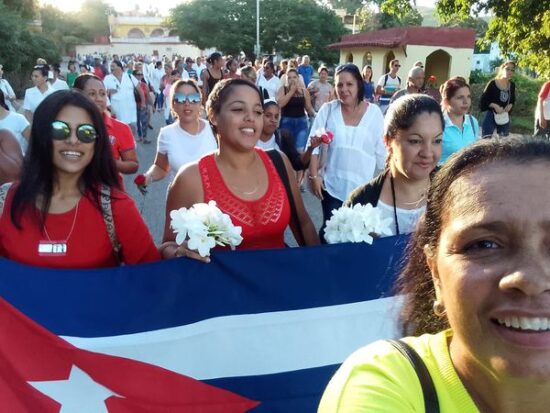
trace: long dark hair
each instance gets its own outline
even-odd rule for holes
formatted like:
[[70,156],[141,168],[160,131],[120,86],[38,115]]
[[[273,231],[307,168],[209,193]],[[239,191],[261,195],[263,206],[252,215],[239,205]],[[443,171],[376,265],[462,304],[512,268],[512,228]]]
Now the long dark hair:
[[471,173],[481,166],[493,163],[508,163],[520,165],[528,165],[538,161],[550,162],[550,140],[535,138],[511,138],[501,139],[497,138],[481,140],[452,155],[435,175],[430,186],[426,211],[407,249],[406,262],[396,284],[396,292],[404,297],[405,301],[400,317],[400,321],[403,335],[420,335],[426,333],[435,333],[450,327],[446,317],[440,318],[435,315],[432,308],[436,296],[431,274],[427,262],[424,247],[435,253],[438,248],[445,216],[455,194],[450,190],[452,183],[461,177]]
[[9,111],[9,107],[7,105],[5,101],[5,96],[2,90],[0,90],[0,106],[4,108],[5,110]]
[[50,135],[52,123],[63,108],[69,106],[81,108],[88,113],[97,132],[97,138],[94,145],[94,152],[91,162],[85,169],[79,180],[79,188],[82,194],[87,197],[101,210],[99,195],[101,190],[100,185],[119,188],[119,183],[108,135],[102,116],[95,104],[81,92],[74,90],[63,90],[54,93],[45,98],[35,111],[31,131],[28,150],[24,159],[22,176],[13,198],[10,217],[13,223],[17,228],[21,229],[20,220],[25,211],[39,205],[40,213],[36,218],[42,224],[49,209],[57,172],[53,163],[53,150],[52,139]]

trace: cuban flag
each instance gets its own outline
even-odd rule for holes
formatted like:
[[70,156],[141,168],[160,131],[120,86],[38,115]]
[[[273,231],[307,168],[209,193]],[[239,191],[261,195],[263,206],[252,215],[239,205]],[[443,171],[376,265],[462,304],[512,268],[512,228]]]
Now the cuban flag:
[[349,244],[256,251],[215,251],[211,264],[206,264],[184,258],[143,265],[97,270],[58,270],[30,267],[0,259],[0,405],[5,412],[119,413],[166,412],[315,412],[324,388],[339,365],[351,352],[372,341],[397,336],[396,322],[399,300],[392,296],[391,289],[407,239],[402,237],[377,239],[373,245]]

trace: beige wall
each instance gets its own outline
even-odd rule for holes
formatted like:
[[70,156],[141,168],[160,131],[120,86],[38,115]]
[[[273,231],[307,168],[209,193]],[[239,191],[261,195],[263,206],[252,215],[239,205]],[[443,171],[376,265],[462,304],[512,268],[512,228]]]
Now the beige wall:
[[112,37],[129,37],[128,35],[129,31],[135,28],[140,29],[144,33],[145,37],[149,37],[153,31],[157,29],[161,29],[164,31],[159,25],[154,24],[150,25],[140,24],[121,24],[119,23],[111,27],[112,33],[111,33]]
[[[406,47],[406,52],[401,48],[388,49],[384,48],[360,48],[342,49],[340,52],[340,64],[348,62],[347,58],[350,53],[353,58],[353,63],[362,69],[365,55],[369,50],[372,55],[373,79],[376,83],[383,74],[388,73],[388,68],[384,66],[386,54],[391,50],[394,54],[396,59],[400,60],[401,67],[398,74],[404,82],[411,67],[417,61],[422,61],[426,66],[426,59],[432,53],[438,50],[442,50],[450,54],[449,71],[448,77],[461,76],[469,80],[473,53],[473,49],[460,49],[440,47],[411,45]],[[431,74],[437,76],[437,83],[440,84],[447,79],[441,70],[434,69],[432,73],[426,73],[427,77]]]

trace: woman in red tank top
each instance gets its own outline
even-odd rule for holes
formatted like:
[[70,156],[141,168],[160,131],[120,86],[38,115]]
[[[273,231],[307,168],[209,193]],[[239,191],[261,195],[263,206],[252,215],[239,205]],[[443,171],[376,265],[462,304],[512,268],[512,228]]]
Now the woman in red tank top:
[[[219,141],[219,150],[181,169],[169,189],[166,210],[167,219],[165,223],[164,244],[160,247],[164,258],[183,255],[200,259],[199,255],[183,246],[179,247],[175,244],[175,236],[170,227],[169,215],[170,211],[184,207],[188,208],[197,203],[215,200],[220,209],[231,217],[233,224],[242,227],[243,242],[237,249],[259,249],[284,247],[284,232],[290,221],[291,212],[285,188],[272,161],[264,151],[255,147],[263,126],[263,112],[261,96],[258,89],[248,81],[237,79],[228,79],[218,83],[210,95],[207,105],[208,118]],[[294,179],[289,179],[297,214],[297,225],[290,225],[294,233],[302,232],[305,245],[317,245],[319,241],[313,224],[303,205],[302,199]],[[282,155],[288,176],[292,177],[294,172],[286,156]]]

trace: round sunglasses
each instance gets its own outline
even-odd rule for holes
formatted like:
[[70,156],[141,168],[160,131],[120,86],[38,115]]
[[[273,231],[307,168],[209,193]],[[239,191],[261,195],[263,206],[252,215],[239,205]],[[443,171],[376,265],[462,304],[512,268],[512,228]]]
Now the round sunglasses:
[[[71,136],[72,129],[68,123],[58,120],[52,122],[51,127],[51,133],[52,139],[57,140],[64,140]],[[95,141],[97,137],[97,132],[94,126],[90,124],[79,124],[76,129],[76,135],[79,141],[86,143],[91,143]]]
[[191,93],[186,95],[186,94],[178,92],[174,94],[173,102],[178,103],[185,103],[186,101],[191,104],[195,103],[199,103],[201,102],[201,98],[199,93]]

